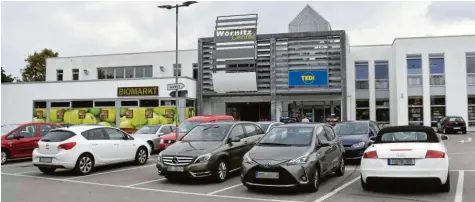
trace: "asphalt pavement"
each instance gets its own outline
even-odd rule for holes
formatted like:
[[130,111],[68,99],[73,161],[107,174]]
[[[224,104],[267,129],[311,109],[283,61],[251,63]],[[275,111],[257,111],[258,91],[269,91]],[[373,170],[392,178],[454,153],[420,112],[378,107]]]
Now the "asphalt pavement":
[[117,202],[144,201],[175,201],[216,202],[220,201],[233,202],[243,201],[306,202],[318,202],[325,201],[334,202],[400,202],[404,201],[441,202],[470,202],[475,198],[475,140],[475,133],[465,134],[449,135],[449,140],[445,141],[450,159],[450,169],[451,191],[447,193],[437,193],[427,185],[401,184],[391,184],[391,187],[382,187],[374,191],[364,191],[361,187],[359,178],[360,174],[358,162],[348,165],[344,177],[329,177],[321,183],[319,191],[315,193],[311,193],[295,190],[272,189],[257,191],[249,191],[241,184],[238,173],[233,174],[228,180],[222,183],[214,183],[207,180],[192,180],[184,182],[169,182],[157,174],[155,166],[157,155],[152,156],[145,165],[137,166],[127,163],[98,168],[94,173],[86,176],[78,176],[68,171],[60,171],[50,175],[43,174],[31,164],[31,160],[14,161],[1,166],[1,200],[11,202],[61,202],[65,201],[74,202],[81,202],[85,201],[94,202],[112,201]]

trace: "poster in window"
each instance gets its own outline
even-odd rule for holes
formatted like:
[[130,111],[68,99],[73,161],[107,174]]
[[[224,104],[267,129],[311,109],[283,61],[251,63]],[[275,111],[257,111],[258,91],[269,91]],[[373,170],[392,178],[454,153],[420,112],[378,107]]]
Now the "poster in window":
[[65,110],[58,110],[57,112],[56,110],[56,115],[57,119],[62,120],[64,120],[64,114]]
[[145,118],[153,118],[154,112],[152,108],[148,108],[150,109],[146,109],[145,112]]
[[125,117],[129,119],[132,118],[133,118],[133,110],[130,109],[126,111],[125,116]]
[[173,118],[174,114],[174,110],[172,109],[166,109],[165,112],[165,117],[168,118]]
[[99,115],[101,120],[107,120],[109,117],[109,111],[107,110],[102,110],[100,111],[100,115]]
[[86,113],[86,111],[84,110],[79,110],[78,114],[78,118],[81,119],[85,119]]
[[44,118],[44,114],[43,111],[39,110],[37,110],[36,113],[36,118],[39,119],[43,119]]

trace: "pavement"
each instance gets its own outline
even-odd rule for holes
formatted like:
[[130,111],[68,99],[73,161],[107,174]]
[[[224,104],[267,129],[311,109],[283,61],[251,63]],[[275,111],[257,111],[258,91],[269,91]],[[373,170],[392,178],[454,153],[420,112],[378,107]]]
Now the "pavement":
[[229,179],[222,183],[215,183],[204,180],[193,180],[177,183],[169,182],[157,174],[155,166],[157,155],[152,156],[145,165],[137,166],[127,163],[97,168],[95,172],[86,176],[78,176],[68,171],[59,171],[50,175],[43,174],[31,164],[31,160],[14,161],[1,166],[1,200],[11,202],[81,202],[85,201],[94,202],[112,201],[117,202],[144,201],[162,201],[227,202],[260,201],[289,202],[393,202],[411,201],[428,202],[464,202],[473,201],[475,193],[475,142],[471,139],[475,137],[475,133],[464,135],[449,135],[449,140],[445,141],[450,159],[450,170],[451,190],[448,194],[435,192],[427,185],[399,184],[392,184],[391,188],[383,187],[375,191],[364,191],[361,187],[359,178],[360,174],[357,161],[347,166],[345,175],[341,177],[329,177],[321,183],[319,191],[315,193],[304,192],[297,190],[283,190],[271,189],[263,191],[249,191],[241,184],[238,173],[231,175]]

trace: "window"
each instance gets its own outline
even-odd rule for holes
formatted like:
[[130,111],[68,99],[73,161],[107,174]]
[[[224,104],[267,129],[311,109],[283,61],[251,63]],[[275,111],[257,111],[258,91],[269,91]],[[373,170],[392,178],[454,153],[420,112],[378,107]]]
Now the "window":
[[196,63],[194,63],[192,64],[193,68],[193,79],[198,79],[198,64]]
[[125,78],[134,78],[134,68],[132,67],[126,67],[125,70]]
[[16,130],[6,137],[6,139],[12,139],[16,138],[19,134],[20,129],[18,129]]
[[335,135],[333,129],[330,128],[326,126],[324,126],[324,128],[326,132],[327,139],[331,141],[334,139],[335,139]]
[[114,79],[114,69],[110,68],[106,69],[105,68],[105,73],[106,79]]
[[123,67],[117,67],[119,68],[115,68],[115,78],[118,79],[125,78],[125,68]]
[[46,135],[49,130],[53,129],[54,128],[50,125],[42,124],[42,126],[41,124],[39,128],[40,130],[40,136],[42,137]]
[[385,99],[386,100],[376,100],[376,122],[378,123],[389,124],[390,120],[390,109],[389,100]]
[[143,78],[144,76],[144,67],[136,67],[135,70],[135,78]]
[[412,125],[422,125],[423,123],[423,102],[422,97],[409,97],[408,100],[408,112],[409,124]]
[[389,78],[388,61],[376,61],[375,64],[375,88],[378,89],[388,89],[389,87]]
[[369,120],[369,114],[370,116],[369,109],[369,100],[356,100],[356,120]]
[[57,81],[63,81],[63,70],[62,69],[58,69],[57,72]]
[[408,81],[408,86],[421,86],[422,84],[422,76],[416,76],[410,75],[409,77],[408,75],[407,83]]
[[169,126],[163,126],[160,131],[160,133],[167,134],[172,132],[171,127]]
[[322,126],[320,127],[318,127],[317,132],[317,137],[320,142],[325,141],[330,141],[326,135],[326,132]]
[[432,74],[444,74],[444,55],[442,54],[429,54],[430,72]]
[[144,77],[148,78],[153,77],[153,67],[149,66],[151,67],[144,67]]
[[93,102],[92,100],[90,101],[73,101],[71,102],[72,108],[92,108],[93,106]]
[[408,55],[407,58],[407,65],[408,71],[407,69],[408,75],[421,75],[422,73],[422,62],[421,55]]
[[158,107],[159,105],[159,100],[157,99],[152,99],[148,100],[141,100],[139,101],[140,107]]
[[145,66],[119,67],[112,67],[98,68],[98,79],[114,79],[133,78],[146,78],[153,77],[153,66],[149,65]]
[[355,71],[356,85],[356,89],[367,89],[369,88],[368,77],[368,63],[366,62],[355,62]]
[[245,133],[243,129],[242,125],[236,125],[232,130],[230,135],[230,139],[232,137],[238,137],[242,139],[246,137]]
[[108,135],[106,134],[104,134],[103,130],[99,128],[100,129],[95,129],[87,131],[88,132],[83,132],[82,134],[86,139],[91,140],[106,140],[110,139]]
[[445,75],[430,75],[430,85],[445,85]]
[[369,89],[369,81],[365,80],[367,81],[363,81],[357,80],[355,85],[355,89]]
[[445,96],[432,96],[431,99],[431,122],[432,127],[436,127],[437,125],[437,121],[441,118],[445,116],[445,112],[446,108],[445,103]]
[[69,139],[75,136],[76,134],[72,132],[68,131],[61,130],[57,130],[55,131],[51,131],[46,134],[40,141],[51,142],[61,142]]
[[[173,64],[173,76],[176,76],[176,64]],[[181,64],[178,64],[178,76],[181,76]]]
[[248,137],[258,135],[258,131],[256,127],[254,125],[250,124],[244,124],[244,127],[246,131],[246,133]]
[[98,69],[98,79],[105,79],[106,77],[106,75],[105,77],[106,73],[104,69]]
[[470,53],[466,53],[466,60],[467,78],[467,83],[470,85],[475,85],[475,52],[468,52]]
[[468,97],[468,126],[471,127],[475,127],[475,95],[474,97],[473,95]]
[[70,102],[51,102],[51,107],[56,107],[69,108],[70,106]]
[[121,132],[121,131],[114,129],[108,128],[104,128],[104,131],[108,134],[109,138],[109,139],[114,140],[123,140],[124,138],[124,133]]
[[79,80],[79,69],[72,69],[72,80]]

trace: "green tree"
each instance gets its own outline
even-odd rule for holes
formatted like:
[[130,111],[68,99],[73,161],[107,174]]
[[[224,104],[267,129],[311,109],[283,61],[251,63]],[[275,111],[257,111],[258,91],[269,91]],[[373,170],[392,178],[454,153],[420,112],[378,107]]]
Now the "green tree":
[[39,81],[45,81],[46,71],[46,60],[47,58],[58,57],[58,52],[54,52],[53,50],[45,48],[38,53],[36,52],[28,56],[29,57],[24,60],[28,63],[27,64],[25,68],[21,70],[22,74],[22,79],[24,82]]
[[1,68],[1,81],[2,83],[7,82],[12,82],[16,79],[13,77],[11,77],[13,76],[9,74],[8,76],[5,72],[5,69],[4,71],[2,66]]

